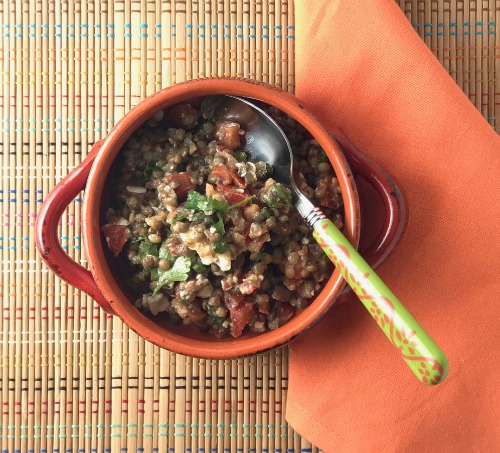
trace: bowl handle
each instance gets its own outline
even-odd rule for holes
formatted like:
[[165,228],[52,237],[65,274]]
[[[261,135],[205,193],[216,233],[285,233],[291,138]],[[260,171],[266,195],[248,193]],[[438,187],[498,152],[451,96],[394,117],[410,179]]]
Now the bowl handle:
[[373,269],[382,263],[392,251],[400,239],[406,225],[407,215],[406,203],[401,189],[392,177],[378,164],[359,150],[338,128],[329,131],[342,150],[354,174],[361,176],[374,188],[384,203],[385,211],[385,218],[384,223],[373,243],[360,252]]
[[99,141],[94,144],[92,149],[82,163],[57,184],[53,190],[49,193],[37,216],[35,224],[36,245],[45,263],[57,276],[73,286],[85,292],[98,302],[101,307],[108,312],[114,314],[113,310],[100,291],[90,271],[86,269],[72,259],[68,255],[61,247],[58,236],[58,228],[62,214],[72,200],[84,189],[94,160],[103,142]]

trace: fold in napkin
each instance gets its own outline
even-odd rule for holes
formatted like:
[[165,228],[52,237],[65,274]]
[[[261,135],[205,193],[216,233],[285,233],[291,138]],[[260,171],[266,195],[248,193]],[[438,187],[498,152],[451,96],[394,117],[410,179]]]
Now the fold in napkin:
[[431,452],[500,451],[500,139],[460,90],[418,36],[393,0],[296,0],[296,95],[327,126],[337,125],[361,149],[389,170],[403,187],[408,202],[409,218],[407,229],[401,243],[378,272],[446,353],[450,364],[449,376],[439,386],[427,387],[417,380],[359,302],[354,299],[331,310],[325,319],[291,345],[287,419],[298,432],[327,452]]

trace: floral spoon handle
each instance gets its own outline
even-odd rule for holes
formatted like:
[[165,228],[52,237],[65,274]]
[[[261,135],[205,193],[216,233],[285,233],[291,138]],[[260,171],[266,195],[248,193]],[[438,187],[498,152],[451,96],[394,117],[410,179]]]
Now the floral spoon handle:
[[331,221],[326,218],[319,208],[313,208],[308,215],[299,207],[301,212],[313,229],[313,236],[334,264],[341,274],[394,346],[400,351],[403,358],[420,381],[428,385],[435,385],[443,381],[447,373],[448,363],[445,355],[439,347],[371,268],[347,239]]

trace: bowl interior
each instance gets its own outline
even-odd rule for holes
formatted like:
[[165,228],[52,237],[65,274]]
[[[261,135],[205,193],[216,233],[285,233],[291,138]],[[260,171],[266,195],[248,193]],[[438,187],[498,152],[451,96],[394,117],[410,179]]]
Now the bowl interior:
[[116,259],[111,255],[100,233],[105,208],[108,204],[111,184],[119,166],[118,153],[127,140],[138,127],[157,112],[179,103],[198,103],[204,96],[218,94],[230,94],[251,98],[278,108],[302,124],[320,144],[329,158],[341,186],[344,204],[345,218],[344,234],[357,246],[359,239],[359,204],[356,190],[351,173],[340,150],[316,120],[299,106],[291,96],[274,88],[236,80],[199,80],[173,86],[160,92],[144,101],[126,115],[106,138],[93,166],[86,192],[84,205],[85,217],[85,243],[92,272],[100,289],[124,322],[142,336],[156,344],[179,353],[208,358],[233,358],[265,351],[285,343],[308,328],[324,314],[340,293],[344,282],[338,271],[334,271],[320,292],[308,307],[283,326],[273,331],[257,334],[246,332],[239,338],[216,339],[213,335],[189,326],[175,325],[163,315],[149,315],[137,310],[133,304],[136,297],[126,284],[128,266],[125,257]]

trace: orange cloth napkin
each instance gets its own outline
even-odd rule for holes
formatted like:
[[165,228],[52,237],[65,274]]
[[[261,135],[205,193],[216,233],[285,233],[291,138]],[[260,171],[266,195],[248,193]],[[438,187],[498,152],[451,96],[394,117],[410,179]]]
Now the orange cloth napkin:
[[409,220],[405,235],[396,250],[377,271],[447,354],[450,366],[449,376],[439,386],[427,387],[417,380],[359,302],[354,299],[331,310],[325,319],[291,344],[287,419],[298,432],[326,452],[500,452],[500,138],[480,115],[413,30],[409,22],[393,0],[296,0],[296,95],[327,126],[338,125],[355,144],[392,173],[405,190],[409,209]]

